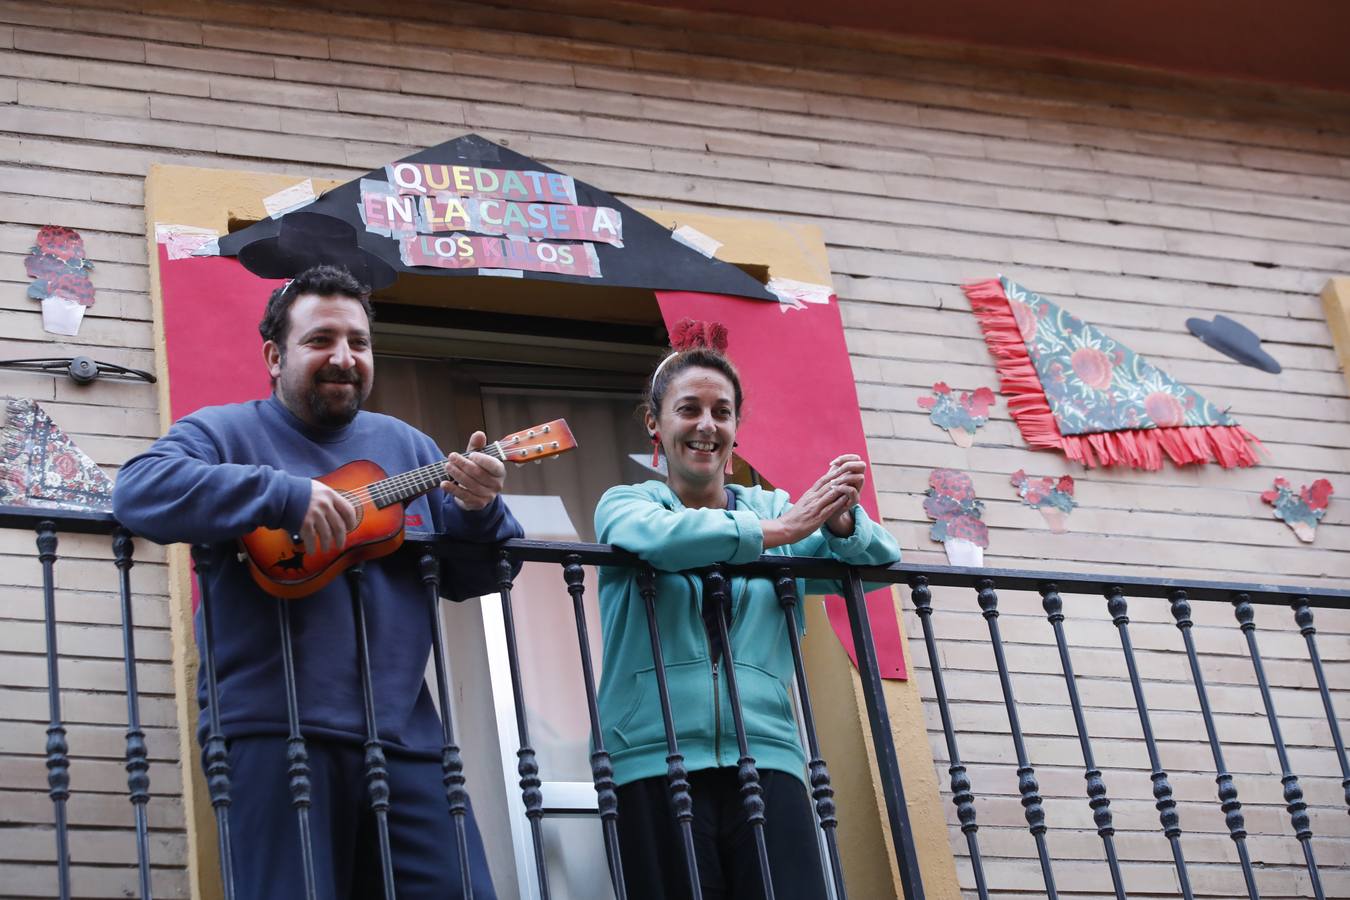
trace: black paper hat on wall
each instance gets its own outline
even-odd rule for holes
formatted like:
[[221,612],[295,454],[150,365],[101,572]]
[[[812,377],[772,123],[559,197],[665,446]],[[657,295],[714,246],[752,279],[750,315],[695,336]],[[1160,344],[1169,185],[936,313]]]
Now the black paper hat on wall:
[[1275,374],[1282,372],[1282,365],[1262,348],[1259,336],[1235,320],[1222,315],[1215,315],[1213,321],[1197,318],[1186,319],[1187,329],[1205,344],[1244,365]]
[[671,238],[671,230],[600,190],[475,134],[470,134],[418,152],[330,190],[302,210],[279,219],[266,219],[219,239],[221,255],[235,256],[254,273],[284,278],[305,257],[297,237],[313,224],[285,224],[300,215],[321,215],[346,222],[357,236],[343,247],[370,260],[372,282],[378,283],[387,266],[389,272],[454,277],[488,274],[593,285],[724,294],[778,302],[759,280],[732,264],[702,254]]
[[266,278],[289,278],[316,265],[335,265],[346,269],[359,281],[373,289],[378,289],[393,284],[398,275],[390,265],[373,253],[359,246],[356,230],[346,221],[316,212],[306,210],[289,213],[280,219],[276,235],[256,240],[240,248],[238,257],[242,265],[256,275]]

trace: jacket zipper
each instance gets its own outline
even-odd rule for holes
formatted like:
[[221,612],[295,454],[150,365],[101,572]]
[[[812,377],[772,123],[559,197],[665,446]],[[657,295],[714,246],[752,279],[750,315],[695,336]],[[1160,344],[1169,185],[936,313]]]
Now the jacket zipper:
[[[714,749],[715,763],[720,768],[723,764],[721,758],[721,729],[719,679],[719,661],[714,660],[712,664],[712,681],[714,705]],[[748,586],[748,579],[743,585],[740,593],[732,605],[734,621],[734,612],[736,607],[744,598],[745,591]],[[708,644],[709,655],[711,655],[711,641],[705,630],[705,640]],[[729,643],[731,639],[731,624],[729,621],[727,638]]]
[[[721,767],[720,748],[720,698],[718,689],[719,675],[718,661],[711,659],[712,644],[710,636],[705,628],[700,628],[705,640],[706,652],[711,662],[712,670],[712,701],[714,709],[714,760],[717,767]],[[702,587],[700,583],[697,596],[702,599]],[[697,616],[702,623],[701,611]],[[699,611],[699,606],[696,602],[695,610]],[[692,579],[697,576],[685,576]]]
[[721,730],[720,713],[719,670],[719,661],[713,661],[712,668],[712,679],[714,706],[714,753],[716,766],[720,768],[722,765],[720,747]]

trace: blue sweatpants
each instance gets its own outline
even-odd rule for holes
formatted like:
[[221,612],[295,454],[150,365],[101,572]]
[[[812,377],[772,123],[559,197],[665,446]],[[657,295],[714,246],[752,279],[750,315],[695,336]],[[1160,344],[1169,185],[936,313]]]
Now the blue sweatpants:
[[[230,741],[232,800],[229,812],[236,895],[241,900],[301,900],[305,897],[297,813],[290,802],[284,736],[254,736]],[[334,741],[310,740],[308,744],[312,801],[309,816],[318,900],[379,900],[384,896],[375,816],[370,808],[361,746]],[[397,900],[443,900],[462,897],[456,833],[445,796],[440,762],[386,753],[390,789],[389,832]],[[474,900],[496,900],[481,839],[471,809],[466,819]]]

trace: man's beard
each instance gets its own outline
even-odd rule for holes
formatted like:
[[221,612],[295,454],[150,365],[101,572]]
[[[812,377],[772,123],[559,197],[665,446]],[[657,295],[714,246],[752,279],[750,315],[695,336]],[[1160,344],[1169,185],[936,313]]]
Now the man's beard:
[[[347,425],[354,419],[361,406],[364,396],[364,384],[359,374],[354,370],[343,370],[332,367],[323,369],[316,373],[306,393],[305,402],[314,422],[324,427],[333,428]],[[350,392],[344,392],[342,399],[326,396],[322,389],[324,383],[352,384],[355,388]]]

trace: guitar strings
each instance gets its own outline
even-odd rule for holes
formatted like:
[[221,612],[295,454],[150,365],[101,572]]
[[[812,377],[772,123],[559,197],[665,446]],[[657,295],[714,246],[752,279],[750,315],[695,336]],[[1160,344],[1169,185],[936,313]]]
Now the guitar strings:
[[[395,497],[406,489],[422,489],[429,478],[436,478],[427,488],[428,489],[443,480],[444,462],[437,462],[397,476],[373,483],[369,486],[373,495],[378,493],[382,499]],[[486,449],[482,451],[495,458],[501,458]]]
[[[378,492],[382,500],[395,501],[408,490],[427,491],[445,480],[443,462],[438,462],[420,468],[370,485],[372,496]],[[504,456],[498,454],[495,448],[484,448],[481,452],[505,461]]]
[[[406,491],[426,492],[445,480],[443,462],[438,462],[389,478],[374,482],[364,487],[375,504],[382,507],[414,495],[409,495]],[[500,442],[496,442],[477,451],[502,461],[509,461],[510,452],[499,449]],[[343,496],[353,503],[357,502],[352,492],[343,491]],[[518,443],[520,439],[516,437],[510,443]]]

